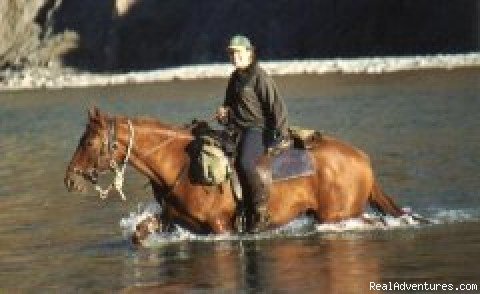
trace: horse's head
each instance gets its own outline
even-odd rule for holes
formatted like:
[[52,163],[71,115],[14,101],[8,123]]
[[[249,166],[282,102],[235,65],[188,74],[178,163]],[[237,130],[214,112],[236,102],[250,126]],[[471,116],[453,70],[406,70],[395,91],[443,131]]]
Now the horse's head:
[[113,158],[114,152],[117,148],[116,144],[109,138],[109,120],[108,115],[101,113],[95,106],[88,111],[88,116],[89,120],[86,127],[85,131],[80,140],[76,150],[67,168],[64,181],[66,186],[69,191],[86,191],[85,180],[95,184],[97,183],[99,173],[112,169],[110,163]]

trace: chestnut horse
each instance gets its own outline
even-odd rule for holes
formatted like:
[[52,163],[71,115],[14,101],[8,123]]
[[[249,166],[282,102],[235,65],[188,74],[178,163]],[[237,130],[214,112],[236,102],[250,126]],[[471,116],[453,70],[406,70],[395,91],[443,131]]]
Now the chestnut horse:
[[[163,206],[163,212],[159,220],[165,223],[179,223],[196,233],[218,233],[233,232],[235,228],[236,202],[228,181],[219,187],[205,186],[193,182],[185,173],[191,159],[186,149],[193,139],[191,131],[172,126],[152,119],[110,116],[94,108],[89,111],[89,122],[67,169],[65,181],[68,190],[85,190],[85,179],[95,184],[99,173],[108,170],[122,162],[127,161],[141,173],[150,179],[156,200]],[[267,205],[270,227],[274,228],[287,223],[303,213],[312,213],[318,222],[336,222],[351,218],[362,217],[365,208],[368,203],[385,214],[400,216],[404,212],[382,190],[375,178],[369,158],[365,153],[347,144],[328,136],[322,136],[313,142],[312,147],[308,151],[314,161],[315,171],[314,175],[273,182],[270,188]]]

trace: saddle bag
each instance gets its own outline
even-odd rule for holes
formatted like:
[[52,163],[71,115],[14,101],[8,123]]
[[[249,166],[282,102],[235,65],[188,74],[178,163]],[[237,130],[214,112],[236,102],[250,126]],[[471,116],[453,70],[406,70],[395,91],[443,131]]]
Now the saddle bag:
[[232,171],[229,160],[222,148],[220,143],[216,139],[209,136],[202,136],[197,139],[197,151],[194,159],[192,163],[193,164],[192,169],[194,172],[194,178],[198,183],[208,185],[218,185],[227,181],[230,177]]

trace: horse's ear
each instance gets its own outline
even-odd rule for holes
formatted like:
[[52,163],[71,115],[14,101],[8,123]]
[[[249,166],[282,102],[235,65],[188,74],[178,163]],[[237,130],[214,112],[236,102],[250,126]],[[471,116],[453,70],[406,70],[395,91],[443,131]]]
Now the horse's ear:
[[95,106],[91,106],[88,110],[88,114],[89,120],[94,120],[99,118],[100,117],[100,113],[99,109]]
[[102,127],[106,126],[106,122],[108,118],[107,114],[101,112],[99,108],[95,106],[92,106],[88,111],[89,120],[90,122],[99,126]]

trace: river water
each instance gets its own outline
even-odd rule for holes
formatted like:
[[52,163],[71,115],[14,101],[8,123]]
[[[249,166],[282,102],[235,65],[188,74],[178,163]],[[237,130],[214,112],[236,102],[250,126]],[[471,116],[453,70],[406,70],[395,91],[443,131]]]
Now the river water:
[[155,117],[168,122],[185,123],[194,118],[206,118],[221,102],[226,80],[180,81],[146,85],[134,85],[80,89],[0,92],[0,288],[7,292],[15,290],[36,293],[120,292],[129,293],[291,293],[367,293],[374,282],[382,287],[415,283],[430,287],[442,283],[455,288],[480,289],[480,114],[480,69],[406,72],[378,75],[289,76],[276,79],[288,105],[292,123],[321,130],[350,142],[366,151],[371,156],[377,175],[384,187],[401,205],[434,220],[436,224],[425,226],[394,226],[372,230],[346,224],[331,228],[316,226],[306,233],[292,228],[293,233],[267,235],[261,238],[191,236],[166,239],[151,248],[134,249],[121,231],[120,222],[142,209],[138,206],[152,202],[151,192],[143,186],[147,181],[132,169],[127,169],[126,192],[128,201],[124,203],[114,196],[103,202],[91,191],[86,194],[69,194],[63,186],[64,171],[84,129],[88,107],[95,104],[107,112],[134,116],[141,115]]

